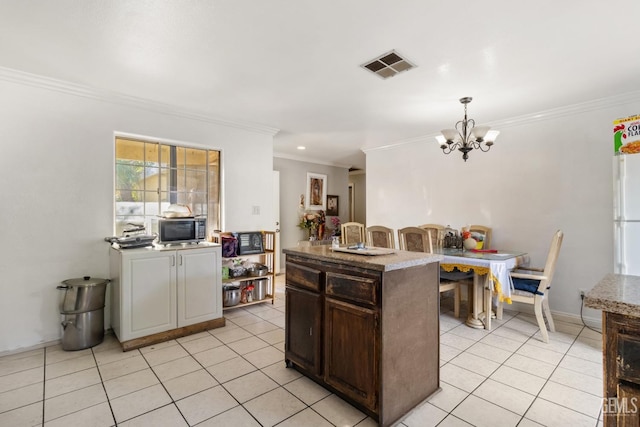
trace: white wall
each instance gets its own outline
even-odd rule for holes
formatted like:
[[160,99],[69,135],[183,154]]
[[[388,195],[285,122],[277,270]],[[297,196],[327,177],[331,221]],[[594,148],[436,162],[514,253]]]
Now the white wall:
[[[636,95],[618,104],[609,100],[559,110],[540,120],[521,120],[516,124],[503,123],[495,128],[502,131],[495,145],[488,153],[472,151],[466,164],[458,152],[445,156],[432,138],[385,149],[367,151],[367,223],[385,225],[396,228],[427,223],[439,223],[457,228],[474,223],[493,227],[492,247],[526,251],[531,255],[532,265],[543,266],[553,233],[560,228],[565,234],[550,298],[551,310],[579,316],[581,302],[578,289],[591,289],[605,274],[613,271],[612,186],[612,159],[613,153],[612,120],[640,112],[640,96]],[[585,309],[585,317],[599,319],[599,311]]]
[[[280,219],[281,225],[280,230],[281,248],[295,247],[299,241],[307,239],[308,232],[298,227],[299,220],[298,210],[300,195],[306,193],[306,184],[307,172],[310,172],[327,175],[327,194],[339,195],[339,216],[342,222],[346,222],[348,218],[348,168],[324,165],[276,157],[273,162],[274,170],[280,171]],[[284,266],[285,257],[281,257],[281,265]]]
[[[208,120],[200,120],[140,107],[141,103],[116,101],[111,98],[98,99],[88,90],[26,79],[28,83],[0,79],[0,111],[2,134],[0,158],[0,185],[2,196],[0,278],[2,285],[0,309],[0,353],[34,346],[59,339],[61,334],[58,300],[62,292],[55,289],[61,280],[85,276],[108,277],[108,244],[102,240],[113,233],[114,131],[179,141],[222,150],[225,229],[269,229],[272,224],[272,133],[233,126],[224,126]],[[261,215],[252,215],[252,206],[260,206]]]

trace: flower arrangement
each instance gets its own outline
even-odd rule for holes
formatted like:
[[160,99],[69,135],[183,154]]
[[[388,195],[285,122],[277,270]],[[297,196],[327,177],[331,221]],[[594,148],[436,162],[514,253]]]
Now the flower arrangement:
[[324,228],[325,220],[325,212],[321,210],[319,211],[308,211],[303,213],[301,217],[300,221],[298,225],[301,229],[307,229],[310,237],[318,233],[318,230]]
[[333,235],[335,236],[339,236],[341,235],[341,231],[340,224],[341,226],[340,218],[336,216],[335,216],[331,218],[331,220],[333,227]]

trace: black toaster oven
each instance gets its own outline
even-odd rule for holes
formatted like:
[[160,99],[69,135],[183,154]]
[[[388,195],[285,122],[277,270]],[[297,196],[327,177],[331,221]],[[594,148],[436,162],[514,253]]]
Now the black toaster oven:
[[237,239],[237,255],[259,254],[264,252],[263,237],[262,232],[258,231],[253,231],[249,232],[235,232],[231,234]]

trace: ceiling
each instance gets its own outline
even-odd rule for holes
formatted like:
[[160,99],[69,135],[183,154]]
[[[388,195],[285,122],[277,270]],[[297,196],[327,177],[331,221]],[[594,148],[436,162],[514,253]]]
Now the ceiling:
[[[1,0],[0,5],[0,66],[170,105],[221,120],[278,129],[274,139],[274,151],[281,156],[361,168],[365,166],[363,150],[433,134],[463,118],[459,97],[473,96],[468,115],[479,123],[488,123],[638,90],[640,71],[637,36],[640,2],[636,0],[541,0],[527,3],[502,0],[471,1],[399,0],[394,2],[375,0],[110,0]],[[394,49],[417,67],[385,80],[360,66],[364,63]]]

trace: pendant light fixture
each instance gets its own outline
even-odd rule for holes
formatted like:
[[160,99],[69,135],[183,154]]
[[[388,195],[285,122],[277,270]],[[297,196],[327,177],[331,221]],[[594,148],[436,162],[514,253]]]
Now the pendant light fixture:
[[467,119],[467,105],[472,101],[472,97],[464,97],[459,100],[464,106],[464,119],[457,122],[454,129],[445,129],[441,131],[442,134],[437,136],[436,140],[440,143],[440,147],[445,154],[449,154],[455,150],[462,152],[464,161],[468,160],[468,153],[474,149],[478,149],[484,152],[489,151],[495,140],[499,134],[499,131],[491,130],[489,126],[476,126],[474,119]]

